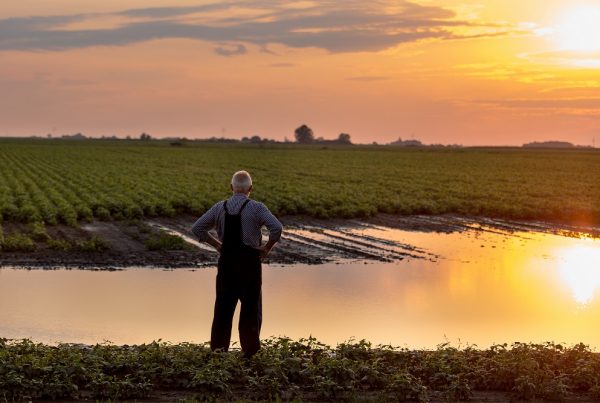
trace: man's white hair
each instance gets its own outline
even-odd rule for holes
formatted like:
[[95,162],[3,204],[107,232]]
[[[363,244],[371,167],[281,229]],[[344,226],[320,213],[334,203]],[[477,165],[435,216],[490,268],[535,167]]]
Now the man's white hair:
[[239,171],[233,174],[231,181],[231,184],[233,188],[233,191],[238,192],[248,192],[248,191],[252,185],[252,179],[250,175],[247,171]]

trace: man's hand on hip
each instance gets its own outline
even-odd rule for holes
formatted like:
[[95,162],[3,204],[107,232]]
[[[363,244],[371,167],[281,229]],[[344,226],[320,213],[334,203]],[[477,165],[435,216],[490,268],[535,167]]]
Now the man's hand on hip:
[[261,261],[265,259],[267,257],[271,250],[271,248],[267,248],[266,244],[265,246],[258,247],[259,254]]
[[206,242],[215,248],[220,255],[222,247],[222,243],[217,239],[215,238],[210,234],[209,234],[207,239]]
[[260,252],[260,259],[263,260],[267,257],[276,243],[278,241],[269,240],[265,245],[258,248],[257,248]]

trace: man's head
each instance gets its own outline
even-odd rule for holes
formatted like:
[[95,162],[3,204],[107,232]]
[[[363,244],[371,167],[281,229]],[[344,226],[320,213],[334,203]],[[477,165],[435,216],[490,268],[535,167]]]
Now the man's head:
[[231,182],[231,190],[235,193],[240,193],[249,194],[252,189],[252,179],[250,175],[247,171],[237,171],[233,176]]

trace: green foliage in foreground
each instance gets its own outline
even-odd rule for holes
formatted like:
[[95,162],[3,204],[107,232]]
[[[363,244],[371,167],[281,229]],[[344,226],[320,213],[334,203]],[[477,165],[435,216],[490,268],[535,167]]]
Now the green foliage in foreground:
[[262,351],[250,360],[244,360],[239,353],[212,353],[207,346],[185,343],[173,345],[162,342],[130,346],[117,346],[106,344],[91,346],[64,344],[49,346],[25,340],[0,339],[0,400],[79,398],[115,399],[142,398],[158,391],[186,391],[201,399],[232,399],[242,397],[249,399],[301,399],[308,400],[368,398],[378,400],[409,400],[426,401],[432,396],[458,400],[469,399],[475,390],[503,392],[520,399],[546,398],[563,399],[576,394],[600,398],[600,356],[581,344],[570,347],[554,344],[529,344],[497,345],[485,350],[471,348],[459,349],[443,345],[432,351],[414,351],[386,346],[373,347],[366,341],[342,343],[333,349],[311,338],[294,341],[285,337],[266,340]]
[[71,225],[90,220],[132,219],[188,213],[197,215],[205,211],[215,202],[228,196],[229,181],[233,172],[245,168],[254,176],[255,198],[266,203],[276,215],[305,214],[318,217],[356,217],[373,215],[379,212],[399,214],[437,214],[448,213],[513,218],[555,219],[569,222],[575,220],[600,223],[600,152],[595,150],[469,149],[402,148],[355,146],[322,147],[318,146],[190,144],[183,147],[170,147],[167,142],[24,140],[0,139],[0,220],[24,222],[65,223]]

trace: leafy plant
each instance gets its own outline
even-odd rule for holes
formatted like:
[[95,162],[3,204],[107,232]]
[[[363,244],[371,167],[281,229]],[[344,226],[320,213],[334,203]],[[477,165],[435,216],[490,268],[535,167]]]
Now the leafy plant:
[[1,246],[1,250],[8,252],[30,252],[36,250],[36,245],[30,237],[25,234],[19,232],[15,232],[11,234],[6,236],[5,236]]
[[93,236],[92,238],[85,240],[77,242],[75,246],[78,250],[85,252],[95,252],[107,250],[110,248],[109,244],[101,238],[97,236]]
[[73,244],[67,240],[63,239],[50,239],[47,241],[47,245],[50,249],[57,250],[65,252],[69,251],[73,249]]
[[159,341],[147,344],[118,346],[104,343],[91,346],[76,344],[62,344],[50,346],[26,340],[0,339],[0,398],[10,401],[29,399],[76,399],[81,397],[116,400],[147,398],[157,391],[186,391],[195,395],[198,400],[319,400],[422,401],[440,397],[455,401],[469,400],[473,391],[501,393],[507,398],[565,400],[575,401],[580,396],[600,396],[600,355],[581,345],[569,347],[552,343],[499,345],[483,350],[468,348],[462,350],[443,345],[435,350],[410,350],[384,346],[373,347],[366,341],[343,343],[335,347],[325,345],[312,338],[295,341],[288,338],[271,338],[264,341],[262,350],[250,360],[244,359],[240,352],[212,353],[207,344],[180,343],[175,345]]
[[148,250],[189,250],[190,246],[184,239],[179,236],[171,234],[163,230],[161,230],[158,235],[151,236],[145,243]]
[[43,222],[36,221],[36,222],[29,223],[28,227],[31,235],[31,238],[36,241],[43,242],[44,242],[50,239]]

